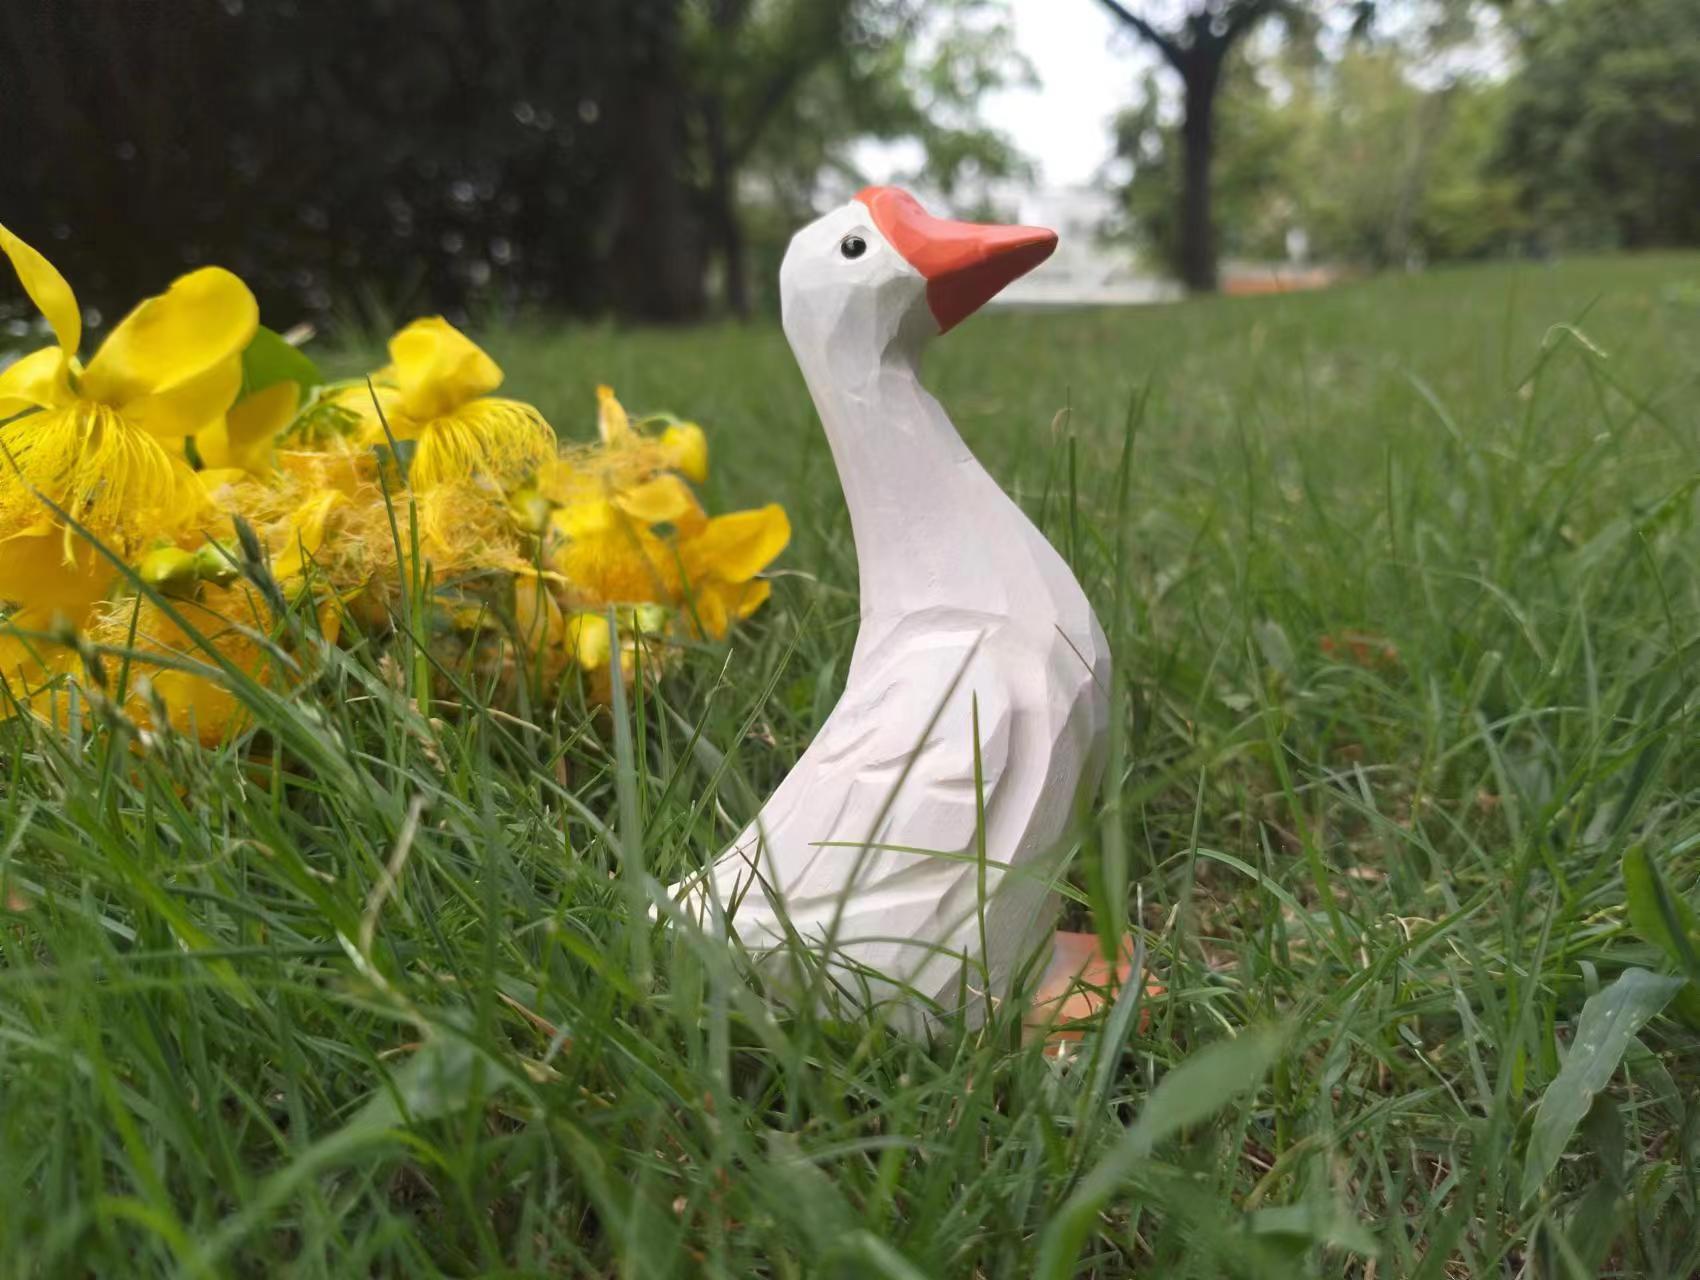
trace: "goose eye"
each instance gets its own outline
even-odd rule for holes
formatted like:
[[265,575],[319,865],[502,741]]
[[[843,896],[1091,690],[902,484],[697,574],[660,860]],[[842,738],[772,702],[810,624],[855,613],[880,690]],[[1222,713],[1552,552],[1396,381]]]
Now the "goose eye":
[[855,259],[860,257],[865,253],[867,246],[865,240],[857,235],[848,235],[841,241],[840,250],[842,256],[847,259]]

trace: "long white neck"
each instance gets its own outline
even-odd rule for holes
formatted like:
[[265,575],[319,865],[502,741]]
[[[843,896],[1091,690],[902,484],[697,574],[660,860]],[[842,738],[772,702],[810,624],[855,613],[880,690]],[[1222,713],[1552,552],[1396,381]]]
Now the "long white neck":
[[1049,545],[968,450],[940,403],[919,383],[914,346],[894,340],[879,354],[821,347],[796,353],[827,435],[848,505],[859,569],[862,619],[890,622],[923,610],[955,610],[973,614],[1008,615],[1024,606],[1043,617],[1051,580],[1062,566]]

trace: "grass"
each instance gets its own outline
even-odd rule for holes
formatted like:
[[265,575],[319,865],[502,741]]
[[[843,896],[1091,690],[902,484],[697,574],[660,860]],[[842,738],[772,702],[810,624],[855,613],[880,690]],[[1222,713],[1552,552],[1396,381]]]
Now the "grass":
[[[1700,875],[1700,648],[1700,258],[1668,256],[1437,273],[1306,295],[1104,313],[988,315],[937,345],[928,376],[971,444],[1066,552],[1096,603],[1117,661],[1115,765],[1071,869],[1077,923],[1129,915],[1166,994],[1118,1004],[1062,1063],[1020,1045],[1012,1015],[914,1041],[867,1020],[766,1007],[725,945],[646,922],[644,892],[716,852],[821,724],[842,678],[857,615],[847,522],[805,393],[776,330],[523,330],[486,335],[516,394],[536,400],[568,435],[590,431],[594,382],[613,381],[628,405],[690,412],[710,427],[715,507],[784,500],[798,529],[771,606],[724,650],[703,650],[617,722],[430,707],[404,641],[394,665],[332,652],[309,697],[258,700],[262,739],[208,752],[169,740],[142,758],[106,726],[59,738],[15,723],[0,736],[0,1275],[1023,1276],[1690,1276],[1700,1273],[1700,1038],[1670,997],[1686,964],[1680,900]],[[1650,863],[1631,903],[1620,869],[1628,854]]]

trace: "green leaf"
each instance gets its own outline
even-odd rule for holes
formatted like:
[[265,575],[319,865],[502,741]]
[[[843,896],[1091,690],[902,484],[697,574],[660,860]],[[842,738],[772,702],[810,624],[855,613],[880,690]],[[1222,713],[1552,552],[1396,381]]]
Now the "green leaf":
[[1630,969],[1584,1004],[1573,1043],[1555,1080],[1546,1088],[1537,1107],[1523,1172],[1521,1197],[1524,1202],[1531,1200],[1558,1162],[1571,1137],[1591,1107],[1595,1096],[1606,1087],[1638,1030],[1667,1005],[1686,982],[1680,976],[1658,975],[1639,969]]
[[1616,1103],[1609,1095],[1601,1094],[1596,1096],[1583,1123],[1582,1130],[1584,1144],[1599,1162],[1602,1170],[1602,1181],[1621,1191],[1624,1187],[1624,1170],[1626,1151],[1626,1141],[1621,1113]]
[[409,1059],[391,1073],[386,1085],[373,1094],[347,1126],[351,1132],[371,1135],[460,1112],[512,1081],[507,1074],[477,1052],[467,1041],[458,1037],[439,1034],[431,1036]]
[[1151,1154],[1159,1143],[1215,1113],[1234,1098],[1257,1087],[1279,1056],[1284,1038],[1277,1029],[1264,1027],[1206,1046],[1168,1073],[1153,1091],[1135,1124],[1126,1131],[1111,1151],[1085,1176],[1046,1228],[1041,1239],[1036,1275],[1043,1280],[1063,1280],[1072,1274],[1076,1258],[1096,1216],[1128,1178]]
[[1680,1019],[1691,1029],[1700,1030],[1700,982],[1690,981],[1675,997],[1671,1006],[1673,1014]]
[[1638,937],[1664,952],[1691,980],[1675,998],[1672,1013],[1693,1029],[1700,1029],[1700,927],[1692,907],[1665,884],[1655,864],[1643,848],[1637,845],[1624,855],[1622,868],[1630,923]]
[[845,1251],[856,1257],[868,1269],[861,1274],[884,1277],[888,1280],[928,1280],[927,1276],[891,1245],[867,1230],[856,1230],[848,1240]]
[[1380,1247],[1372,1233],[1337,1202],[1323,1201],[1261,1208],[1248,1214],[1248,1227],[1254,1235],[1282,1237],[1314,1245],[1343,1249],[1367,1257],[1377,1256]]
[[1565,1224],[1565,1231],[1571,1250],[1581,1263],[1581,1273],[1590,1276],[1599,1275],[1617,1238],[1622,1217],[1622,1196],[1620,1191],[1607,1182],[1600,1182],[1591,1187],[1577,1202]]
[[1700,979],[1700,924],[1688,903],[1669,890],[1644,848],[1636,845],[1624,855],[1622,868],[1626,890],[1629,920],[1638,936],[1661,950],[1693,979]]
[[315,387],[324,383],[325,379],[314,361],[269,328],[260,326],[242,356],[243,382],[241,396],[246,397],[282,381],[294,381],[300,386],[303,397]]

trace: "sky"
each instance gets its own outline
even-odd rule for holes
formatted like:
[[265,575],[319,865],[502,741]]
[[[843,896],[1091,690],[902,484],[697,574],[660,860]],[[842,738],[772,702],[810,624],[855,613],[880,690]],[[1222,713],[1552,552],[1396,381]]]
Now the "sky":
[[[978,106],[983,121],[1009,136],[1037,171],[1035,187],[1050,188],[1089,184],[1112,155],[1111,118],[1134,100],[1140,76],[1155,63],[1155,55],[1141,46],[1097,0],[1008,0],[1015,43],[1034,71],[1036,85],[985,95]],[[912,174],[924,155],[915,143],[865,140],[857,148],[856,162],[869,181],[881,182]]]
[[982,105],[987,122],[1010,135],[1018,147],[1039,165],[1041,184],[1051,187],[1088,182],[1110,156],[1109,118],[1132,101],[1139,77],[1153,61],[1097,0],[1010,0],[1016,44],[1034,68],[1041,87],[990,95]]
[[[1110,117],[1133,102],[1140,77],[1158,63],[1158,55],[1142,44],[1096,0],[1007,0],[1013,16],[1015,43],[1034,68],[1041,87],[987,96],[982,105],[987,122],[1009,134],[1020,149],[1040,166],[1040,185],[1055,187],[1087,183],[1111,156]],[[1427,63],[1418,62],[1411,70],[1415,79],[1447,79],[1461,71],[1493,79],[1509,74],[1511,51],[1490,10],[1477,16],[1485,26],[1476,41]],[[1429,13],[1424,5],[1392,6],[1380,19],[1381,34],[1396,36]]]

